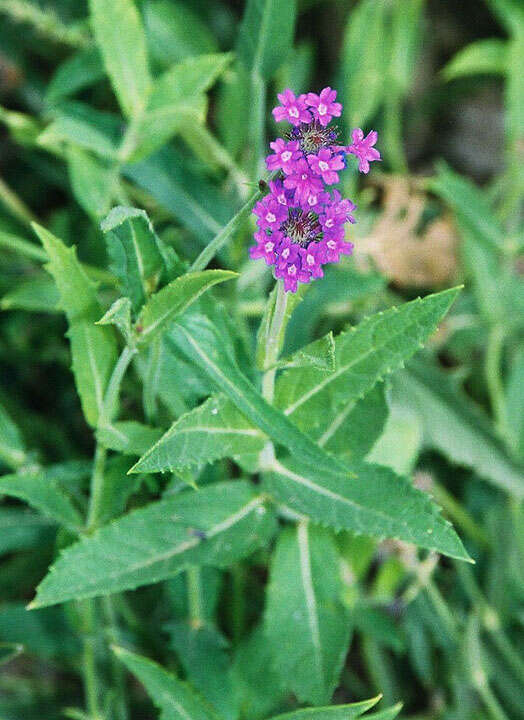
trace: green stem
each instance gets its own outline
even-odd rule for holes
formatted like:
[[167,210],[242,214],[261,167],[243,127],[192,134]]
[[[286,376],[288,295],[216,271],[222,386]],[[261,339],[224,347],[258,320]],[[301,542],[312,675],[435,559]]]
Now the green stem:
[[116,364],[108,384],[103,404],[98,423],[100,427],[112,421],[117,410],[118,399],[123,378],[132,359],[138,350],[133,346],[127,345],[123,350]]
[[501,370],[502,354],[504,346],[505,334],[505,330],[502,325],[492,325],[489,334],[485,362],[485,372],[487,385],[496,424],[500,434],[505,439],[509,437],[508,430],[506,412],[506,403],[504,389],[501,377]]
[[473,540],[483,547],[488,548],[490,543],[487,535],[471,516],[443,486],[433,481],[431,492],[437,502],[443,509],[448,517],[456,525],[467,535]]
[[102,720],[100,684],[98,678],[96,663],[96,648],[95,631],[96,627],[95,608],[95,600],[86,600],[78,603],[79,608],[83,624],[83,654],[82,652],[84,686],[85,696],[87,709],[91,720]]
[[193,628],[197,629],[202,626],[204,620],[203,613],[201,578],[201,572],[199,566],[190,566],[187,571],[187,582],[188,604],[188,609],[190,622]]
[[10,187],[5,182],[1,177],[0,180],[0,199],[13,216],[17,218],[22,223],[31,228],[31,223],[37,219],[33,213]]
[[284,323],[286,315],[287,301],[287,294],[282,281],[277,280],[277,292],[273,314],[268,335],[266,341],[264,363],[264,367],[270,367],[264,374],[262,382],[262,393],[264,398],[269,403],[273,403],[276,368],[272,367],[277,362],[281,345],[281,334],[284,328]]
[[[113,680],[113,689],[115,696],[114,708],[115,716],[115,720],[128,720],[128,712],[126,704],[125,687],[125,672],[122,664],[115,655],[111,652],[111,669]],[[102,607],[107,628],[107,635],[109,640],[112,645],[121,645],[121,640],[119,628],[112,597],[109,596],[102,598]]]
[[97,443],[96,447],[91,480],[90,498],[89,505],[86,531],[89,533],[95,530],[98,524],[103,505],[105,482],[104,474],[107,451],[103,446]]

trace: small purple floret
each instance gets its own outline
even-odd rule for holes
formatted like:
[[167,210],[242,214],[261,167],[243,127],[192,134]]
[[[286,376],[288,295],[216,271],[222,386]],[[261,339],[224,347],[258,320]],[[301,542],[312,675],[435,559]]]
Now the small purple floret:
[[338,190],[328,191],[327,187],[339,182],[339,171],[346,168],[346,154],[354,154],[359,160],[359,170],[365,173],[369,172],[369,162],[381,159],[379,151],[374,148],[378,134],[372,130],[367,136],[358,128],[352,131],[352,143],[347,146],[337,144],[338,129],[329,125],[332,118],[341,116],[342,104],[335,102],[337,92],[328,87],[323,89],[319,95],[309,93],[297,96],[289,89],[278,95],[281,104],[272,111],[277,122],[286,121],[292,126],[285,139],[278,138],[269,145],[274,152],[266,157],[266,164],[269,170],[278,173],[278,177],[269,183],[269,194],[254,205],[253,213],[257,216],[258,231],[253,235],[256,243],[249,251],[251,259],[263,258],[267,265],[273,266],[275,277],[283,280],[285,291],[296,292],[299,283],[306,283],[323,276],[323,265],[339,261],[341,255],[352,254],[353,244],[345,240],[345,223],[354,223],[355,204],[350,200],[342,197]]

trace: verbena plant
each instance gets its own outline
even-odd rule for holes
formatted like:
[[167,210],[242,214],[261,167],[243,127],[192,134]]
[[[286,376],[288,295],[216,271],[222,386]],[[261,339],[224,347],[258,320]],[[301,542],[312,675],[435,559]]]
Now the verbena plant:
[[[384,288],[377,274],[360,275],[349,263],[331,267],[352,250],[345,227],[359,215],[355,205],[332,188],[346,169],[345,189],[354,190],[356,170],[368,173],[370,161],[380,160],[376,133],[359,129],[384,105],[384,156],[396,171],[406,168],[396,121],[405,90],[422,3],[360,3],[351,18],[346,41],[348,121],[331,87],[317,94],[281,89],[274,120],[289,123],[262,166],[266,137],[266,85],[290,55],[297,8],[294,1],[248,0],[234,55],[217,52],[209,32],[189,13],[180,26],[193,29],[206,52],[169,57],[172,16],[163,1],[146,5],[143,20],[132,0],[89,0],[91,34],[85,25],[62,26],[56,17],[34,12],[28,16],[39,30],[80,48],[58,68],[47,88],[41,117],[4,110],[0,116],[22,148],[67,167],[69,188],[91,222],[84,225],[95,248],[102,237],[108,256],[104,267],[83,237],[77,239],[82,255],[60,236],[60,223],[32,223],[41,248],[8,229],[0,231],[1,245],[46,267],[3,297],[3,308],[65,313],[73,379],[95,452],[87,461],[68,440],[66,417],[49,454],[30,432],[21,433],[8,411],[0,410],[0,459],[11,472],[0,477],[0,494],[28,503],[31,513],[12,502],[0,508],[5,553],[17,550],[21,562],[4,566],[17,601],[37,587],[27,613],[18,602],[0,613],[1,660],[11,660],[27,646],[37,655],[52,656],[83,679],[85,709],[36,700],[38,716],[103,719],[145,717],[147,705],[125,672],[134,674],[166,720],[348,719],[370,711],[380,697],[345,705],[370,690],[347,672],[352,631],[359,633],[376,688],[395,701],[384,648],[400,652],[407,641],[419,681],[432,682],[423,646],[432,632],[439,651],[455,659],[460,633],[432,578],[440,554],[451,559],[475,609],[467,619],[466,650],[473,685],[494,717],[505,717],[487,682],[480,647],[480,627],[487,628],[517,680],[524,680],[524,666],[469,572],[470,555],[430,494],[410,479],[423,441],[517,500],[522,499],[522,436],[511,423],[517,412],[504,397],[498,374],[504,340],[519,329],[499,324],[520,291],[503,246],[501,226],[483,194],[444,165],[428,187],[452,207],[464,238],[464,259],[489,339],[487,378],[499,436],[428,355],[402,368],[431,339],[460,292],[456,287],[407,302],[388,297],[385,310],[357,305]],[[489,543],[484,532],[439,484],[431,488],[476,549]],[[108,76],[122,115],[105,113],[72,97]],[[223,76],[221,101],[222,144],[207,128],[208,90]],[[360,44],[363,29],[383,30],[389,22],[394,29],[390,59]],[[398,551],[380,565],[371,592],[364,591],[365,580],[385,539]],[[344,326],[323,310],[341,297],[360,322]],[[382,604],[405,613],[402,638],[388,615],[378,611]],[[258,220],[250,258],[263,258],[273,273],[247,259],[252,211]],[[4,192],[13,214],[26,224],[32,219],[23,204]],[[394,705],[365,716],[376,720],[396,717],[401,707]],[[381,94],[376,73],[389,73],[391,93]],[[228,191],[218,192],[212,175],[227,172]],[[250,152],[235,147],[235,128]],[[165,209],[177,219],[176,231],[165,220]],[[512,222],[514,199],[503,208]],[[347,691],[333,700],[341,682]],[[522,355],[514,363],[521,378]]]

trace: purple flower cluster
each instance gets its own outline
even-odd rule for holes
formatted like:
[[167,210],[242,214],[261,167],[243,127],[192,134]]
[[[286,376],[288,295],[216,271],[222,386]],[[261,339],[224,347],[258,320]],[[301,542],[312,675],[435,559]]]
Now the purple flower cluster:
[[267,264],[275,266],[274,277],[283,279],[285,291],[296,292],[298,282],[307,283],[312,279],[323,277],[323,264],[337,262],[342,254],[351,254],[353,245],[345,240],[345,224],[356,222],[352,214],[356,207],[349,199],[343,198],[337,190],[330,191],[325,188],[339,182],[339,171],[346,167],[346,154],[353,154],[359,159],[359,171],[368,173],[370,161],[380,160],[380,153],[374,147],[378,134],[372,130],[365,138],[361,129],[352,130],[352,143],[347,146],[337,144],[338,134],[337,128],[329,125],[332,119],[341,115],[342,105],[336,101],[336,91],[328,87],[319,94],[309,93],[296,97],[289,88],[277,96],[281,104],[272,111],[276,122],[285,121],[292,126],[285,139],[279,138],[269,144],[273,152],[265,158],[268,169],[279,174],[277,178],[269,183],[269,194],[256,204],[253,211],[257,218],[258,229],[254,236],[257,244],[249,249],[251,258],[264,258]]

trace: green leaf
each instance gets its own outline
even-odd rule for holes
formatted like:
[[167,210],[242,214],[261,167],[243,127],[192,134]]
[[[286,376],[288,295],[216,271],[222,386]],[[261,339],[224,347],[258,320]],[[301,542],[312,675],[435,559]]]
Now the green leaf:
[[105,73],[103,62],[98,49],[93,47],[88,47],[77,52],[58,66],[46,89],[45,95],[47,102],[54,103],[94,84],[104,77]]
[[131,472],[162,472],[194,466],[199,466],[223,457],[233,457],[240,454],[260,452],[265,445],[266,436],[246,419],[224,395],[218,395],[208,400],[200,406],[182,416],[160,439],[156,444],[149,448],[132,469]]
[[208,270],[199,272],[190,273],[176,279],[151,297],[141,311],[136,324],[135,328],[139,335],[138,340],[139,345],[143,346],[162,334],[173,320],[182,313],[207,290],[214,285],[237,277],[237,273],[223,270]]
[[113,208],[101,224],[101,229],[105,233],[108,253],[111,261],[110,269],[119,279],[122,292],[131,299],[133,310],[137,311],[144,303],[149,294],[155,290],[164,265],[158,239],[146,212],[135,208],[118,206]]
[[56,524],[47,518],[20,508],[0,507],[0,556],[11,552],[36,548],[42,551],[43,547],[52,543],[56,534]]
[[342,75],[344,79],[344,104],[349,111],[347,115],[347,125],[352,128],[356,126],[364,127],[376,112],[384,97],[385,89],[385,80],[388,68],[388,38],[386,32],[386,17],[388,10],[388,4],[371,0],[363,0],[351,11],[345,35],[342,59]]
[[155,81],[143,120],[141,124],[137,141],[137,148],[133,154],[134,159],[144,158],[166,143],[174,134],[187,125],[204,123],[207,111],[207,98],[204,94],[216,81],[232,60],[232,53],[222,53],[190,57],[168,70]]
[[276,363],[276,367],[285,369],[311,367],[325,371],[334,372],[336,368],[335,345],[333,333],[329,332],[327,335],[297,351],[290,357],[281,359]]
[[1,642],[0,645],[0,666],[4,665],[14,658],[21,654],[24,650],[24,645],[17,643],[5,643]]
[[443,519],[438,508],[425,493],[413,487],[407,479],[397,475],[388,468],[363,462],[352,462],[345,473],[334,473],[318,469],[290,459],[283,463],[277,460],[273,462],[273,470],[264,481],[267,490],[275,499],[316,522],[338,529],[344,529],[381,538],[395,538],[463,560],[470,559],[450,523]]
[[240,28],[237,48],[238,56],[247,68],[254,74],[258,74],[266,80],[270,80],[274,73],[286,60],[292,46],[297,9],[295,0],[287,0],[284,4],[278,0],[248,0]]
[[121,297],[115,301],[101,319],[96,322],[97,325],[113,325],[119,329],[127,343],[131,338],[132,334],[131,319],[131,300],[127,297]]
[[108,380],[116,361],[116,341],[112,328],[94,325],[101,315],[101,309],[95,291],[96,287],[88,277],[78,261],[75,248],[68,248],[57,238],[42,227],[34,224],[34,230],[40,238],[49,259],[46,268],[53,277],[59,290],[61,307],[65,311],[69,325],[68,335],[71,345],[73,371],[84,414],[89,424],[96,427]]
[[511,443],[514,450],[518,457],[524,462],[524,413],[521,411],[524,406],[524,347],[520,347],[517,352],[513,361],[509,375],[506,394],[506,407],[508,426],[511,436]]
[[0,302],[0,309],[5,310],[16,309],[37,312],[59,312],[57,305],[59,301],[59,295],[54,281],[45,274],[36,274],[29,279],[18,284],[14,289],[3,296]]
[[275,403],[299,428],[309,432],[328,432],[341,413],[346,412],[348,405],[368,393],[379,379],[403,366],[404,361],[416,352],[434,331],[458,294],[457,288],[410,302],[364,319],[358,326],[335,337],[336,370],[331,374],[312,368],[286,370],[276,383]]
[[398,715],[402,708],[402,703],[397,703],[397,704],[386,709],[371,714],[366,717],[366,720],[394,720]]
[[116,655],[144,686],[156,706],[162,712],[162,720],[218,720],[218,717],[210,706],[199,697],[188,683],[181,681],[158,665],[150,660],[118,647],[113,648]]
[[417,412],[422,423],[425,444],[444,453],[452,462],[472,468],[483,478],[518,498],[524,497],[524,482],[522,469],[516,466],[507,455],[502,444],[496,437],[488,420],[458,388],[445,373],[422,362],[412,362],[407,370],[394,378],[393,385],[402,395],[403,402]]
[[164,66],[179,62],[189,56],[219,52],[217,40],[210,29],[190,7],[182,4],[174,4],[168,0],[156,0],[146,4],[144,14],[150,54],[156,61]]
[[102,509],[100,513],[99,520],[100,526],[119,516],[124,512],[129,499],[139,488],[142,482],[142,477],[138,475],[130,477],[128,473],[131,462],[126,456],[114,456],[109,459],[104,468],[104,481],[100,504]]
[[16,469],[27,462],[26,446],[21,433],[4,408],[0,404],[0,460],[11,468]]
[[103,57],[104,63],[120,105],[125,115],[132,117],[138,116],[145,108],[151,83],[148,65],[145,36],[140,17],[133,0],[114,0],[109,4],[103,0],[89,0],[89,4],[92,26],[97,44]]
[[228,642],[221,633],[210,625],[205,625],[198,627],[193,627],[186,621],[168,624],[166,628],[170,636],[170,645],[175,651],[189,681],[196,689],[210,704],[224,720],[234,720],[237,716],[236,705],[230,669],[230,659],[227,651]]
[[[521,12],[520,22],[516,23],[516,30],[508,45],[508,73],[505,94],[505,102],[507,109],[506,131],[512,152],[516,154],[517,164],[522,158],[521,142],[523,138],[524,116],[524,82],[522,68],[524,61],[524,12]],[[520,194],[522,194],[522,180],[520,180]]]
[[23,500],[36,509],[74,532],[78,532],[83,523],[82,517],[76,509],[53,476],[53,469],[51,468],[39,471],[26,471],[0,477],[0,493]]
[[382,696],[378,696],[369,700],[343,705],[320,708],[307,708],[275,716],[270,720],[350,720],[353,718],[357,718],[364,714],[367,710],[375,706],[379,701]]
[[81,650],[79,639],[73,633],[72,629],[67,620],[66,614],[62,608],[49,608],[36,613],[28,613],[24,602],[3,602],[0,608],[0,637],[3,641],[22,644],[26,652],[44,658],[75,658]]
[[60,106],[60,115],[40,133],[37,139],[38,144],[53,151],[60,147],[65,142],[92,151],[105,160],[117,158],[118,138],[121,131],[121,123],[119,119],[112,115],[94,110],[88,106],[83,106],[79,103],[68,103],[66,107]]
[[496,74],[505,74],[507,67],[507,56],[508,46],[507,42],[499,39],[484,39],[475,41],[459,51],[446,65],[442,71],[443,78],[448,81],[462,77],[479,73]]
[[135,421],[121,421],[97,430],[97,440],[105,447],[114,451],[119,452],[125,455],[142,455],[151,448],[151,446],[159,440],[162,434],[162,430],[145,425]]
[[[421,43],[422,15],[424,7],[424,0],[398,0],[392,6],[391,31],[391,54],[388,69],[390,82],[394,84],[395,91],[404,94],[408,91],[413,79],[417,52]],[[387,85],[390,92],[391,86]]]
[[73,193],[77,201],[87,214],[95,218],[99,218],[106,214],[110,208],[117,183],[117,172],[114,167],[105,163],[99,158],[90,154],[81,148],[74,146],[69,146],[66,153],[70,181]]
[[370,462],[389,467],[401,475],[411,476],[418,458],[422,443],[423,433],[418,414],[411,409],[393,403],[390,407],[390,412],[382,433],[366,459]]
[[323,528],[309,526],[306,520],[294,527],[286,529],[280,534],[271,563],[265,618],[265,629],[273,648],[273,663],[284,684],[302,702],[321,704],[329,701],[337,684],[348,649],[350,637],[350,624],[349,613],[339,600],[342,590],[340,559],[332,534]]
[[76,599],[98,596],[157,582],[174,575],[191,565],[226,566],[252,552],[268,540],[274,529],[274,518],[264,506],[263,498],[255,494],[248,484],[241,482],[229,482],[210,486],[198,491],[186,491],[177,496],[167,498],[130,513],[65,550],[38,588],[36,598],[31,607],[36,608]]

